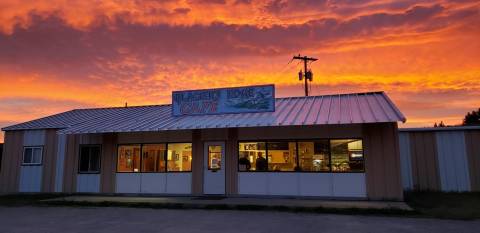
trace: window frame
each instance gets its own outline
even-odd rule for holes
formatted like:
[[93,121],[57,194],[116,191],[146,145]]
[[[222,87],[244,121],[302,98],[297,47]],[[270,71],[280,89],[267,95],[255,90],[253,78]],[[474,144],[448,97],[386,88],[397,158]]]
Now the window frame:
[[[43,152],[44,146],[42,145],[37,145],[35,146],[24,146],[23,149],[22,158],[22,162],[21,166],[42,166],[43,164]],[[28,148],[32,149],[32,159],[33,157],[33,150],[39,148],[40,150],[40,162],[38,163],[25,163],[25,155],[26,149],[30,149]]]
[[[193,142],[150,142],[146,143],[127,143],[117,144],[116,155],[115,163],[116,161],[115,173],[128,174],[138,174],[142,173],[149,174],[156,174],[175,173],[192,173],[192,168],[188,171],[168,171],[168,145],[171,144],[182,144],[187,143],[192,145],[192,158],[193,156]],[[144,145],[157,145],[159,144],[164,144],[166,149],[165,148],[164,157],[165,167],[164,171],[158,172],[146,172],[142,171],[143,153],[143,149]],[[139,145],[140,147],[140,167],[139,172],[130,171],[120,172],[118,170],[118,160],[119,154],[118,156],[119,147],[122,146],[133,146],[135,145]]]
[[[366,173],[366,165],[365,167],[366,156],[364,153],[364,148],[363,144],[364,140],[363,138],[355,137],[349,137],[347,138],[312,138],[290,139],[284,139],[286,138],[281,139],[251,140],[238,140],[237,143],[236,157],[237,163],[237,172],[244,173],[257,173],[255,172],[262,173],[266,172],[269,173],[328,173],[332,174],[355,173]],[[267,164],[268,164],[268,142],[296,142],[296,151],[297,155],[296,164],[298,168],[300,166],[299,159],[300,158],[299,151],[298,143],[301,142],[315,141],[317,140],[328,140],[329,148],[329,171],[305,171],[301,170],[289,171],[272,171],[268,170],[268,166],[266,171],[259,171],[253,170],[245,171],[241,171],[238,164],[240,143],[256,143],[261,142],[265,143],[265,148]],[[362,140],[362,150],[364,166],[362,171],[332,171],[331,161],[332,159],[331,144],[331,140]]]
[[[77,173],[80,174],[99,174],[101,173],[102,163],[101,164],[102,156],[102,145],[100,144],[81,144],[79,145],[78,164]],[[99,155],[98,160],[99,158],[98,165],[99,163],[98,170],[99,171],[82,171],[80,170],[81,164],[80,166],[81,156],[81,152],[83,147],[98,147],[99,149]],[[89,152],[89,169],[90,167],[90,158],[91,154]]]

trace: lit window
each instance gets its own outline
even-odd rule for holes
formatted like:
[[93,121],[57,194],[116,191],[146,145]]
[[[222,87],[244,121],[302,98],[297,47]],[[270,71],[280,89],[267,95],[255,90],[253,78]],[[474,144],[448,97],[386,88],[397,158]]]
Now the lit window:
[[293,171],[297,170],[296,146],[296,142],[267,142],[268,159],[268,171]]
[[24,147],[23,159],[22,164],[25,165],[41,165],[42,163],[42,147],[36,146],[38,147]]
[[169,143],[168,145],[167,162],[167,171],[185,172],[189,172],[191,171],[192,149],[192,144],[190,143]]
[[147,144],[142,146],[142,172],[165,172],[165,161],[166,145],[164,144]]
[[208,148],[208,169],[211,170],[219,170],[221,169],[222,151],[222,146],[216,145],[209,145]]
[[239,145],[239,171],[266,171],[268,166],[267,167],[266,154],[266,146],[265,142],[240,142]]
[[346,139],[342,140],[331,140],[331,154],[332,172],[364,172],[364,160],[363,153],[362,140],[354,139]]
[[139,145],[122,145],[118,147],[118,150],[117,172],[140,172],[140,154],[141,146]]
[[301,171],[311,171],[322,172],[326,171],[326,172],[330,171],[330,155],[329,140],[317,140],[313,141],[299,141],[298,143],[299,163]]
[[79,173],[96,173],[100,172],[100,157],[101,151],[100,146],[96,145],[81,145],[80,147],[79,164]]

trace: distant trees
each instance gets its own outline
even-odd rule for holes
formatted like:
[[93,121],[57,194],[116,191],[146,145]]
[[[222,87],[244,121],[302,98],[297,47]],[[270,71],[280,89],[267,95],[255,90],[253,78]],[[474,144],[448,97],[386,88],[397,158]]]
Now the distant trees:
[[463,125],[466,126],[472,126],[472,125],[476,126],[480,125],[480,108],[476,111],[468,112],[465,116],[463,120]]
[[437,122],[435,122],[434,127],[446,127],[446,126],[443,122],[442,120],[441,122],[437,124]]

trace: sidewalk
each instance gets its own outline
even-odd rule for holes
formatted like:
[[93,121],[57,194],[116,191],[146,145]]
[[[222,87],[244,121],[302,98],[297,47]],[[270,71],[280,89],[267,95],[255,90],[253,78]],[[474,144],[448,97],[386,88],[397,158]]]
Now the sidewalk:
[[314,209],[318,208],[335,209],[364,209],[387,210],[393,210],[412,211],[413,209],[403,202],[369,201],[352,201],[330,200],[302,199],[276,198],[231,197],[224,198],[222,197],[143,197],[121,196],[70,196],[45,200],[49,202],[100,203],[138,204],[179,205],[194,208],[205,208],[217,206],[238,207],[254,207],[287,208],[297,208]]

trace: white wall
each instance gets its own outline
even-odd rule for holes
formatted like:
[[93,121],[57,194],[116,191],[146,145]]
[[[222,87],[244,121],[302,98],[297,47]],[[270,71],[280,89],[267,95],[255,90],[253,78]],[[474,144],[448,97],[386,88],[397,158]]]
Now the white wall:
[[[41,165],[33,165],[21,166],[20,171],[19,192],[41,192],[42,183],[43,159]],[[45,136],[46,130],[28,130],[24,132],[23,146],[45,146]],[[22,157],[21,159],[23,163],[23,147],[22,150]],[[42,150],[42,157],[44,153]]]
[[100,190],[100,174],[77,174],[77,180],[76,185],[77,183],[77,189],[76,187],[77,192],[92,193],[98,193]]
[[399,133],[400,156],[401,168],[401,174],[403,187],[405,190],[409,190],[413,189],[412,165],[412,164],[410,148],[410,138],[408,133]]
[[466,191],[470,191],[470,185],[468,161],[466,153],[464,131],[445,131],[443,132],[436,132],[439,171],[442,191],[454,191],[459,192]]
[[66,135],[57,135],[58,139],[57,144],[57,151],[56,162],[55,167],[56,165],[55,182],[55,192],[62,192],[63,188],[63,181],[64,165],[66,141]]
[[239,172],[238,183],[239,194],[244,195],[269,195],[292,196],[304,196],[327,197],[343,197],[366,198],[366,194],[365,173],[282,173],[260,172]]
[[190,172],[186,173],[116,173],[116,193],[138,193],[161,194],[191,194],[191,183],[192,181]]
[[20,171],[19,193],[20,192],[41,192],[42,180],[42,174],[43,166],[39,166],[35,165],[36,166],[21,166]]

